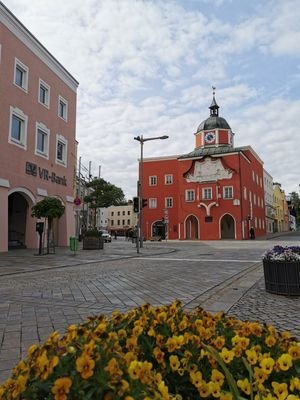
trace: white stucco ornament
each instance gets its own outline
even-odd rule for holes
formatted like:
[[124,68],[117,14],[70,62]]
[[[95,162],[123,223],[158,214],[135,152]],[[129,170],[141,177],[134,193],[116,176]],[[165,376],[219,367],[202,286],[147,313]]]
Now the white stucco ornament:
[[187,175],[185,179],[188,183],[193,182],[199,182],[216,181],[222,179],[231,179],[233,174],[232,170],[223,166],[221,159],[215,159],[207,158],[202,162],[196,161],[194,165],[194,171],[190,174]]

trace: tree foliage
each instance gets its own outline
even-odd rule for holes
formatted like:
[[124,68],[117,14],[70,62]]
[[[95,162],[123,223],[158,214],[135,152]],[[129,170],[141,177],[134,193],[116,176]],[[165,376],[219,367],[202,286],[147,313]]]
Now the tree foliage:
[[45,197],[45,198],[33,206],[31,215],[32,217],[41,218],[46,218],[51,220],[55,218],[59,218],[63,215],[65,208],[64,206],[59,199],[52,197]]
[[47,239],[47,255],[50,251],[50,236],[52,228],[52,223],[54,218],[60,218],[64,213],[65,207],[58,198],[50,197],[45,197],[45,198],[33,206],[31,212],[31,217],[42,218],[46,218],[48,222]]
[[297,223],[298,224],[300,224],[300,198],[298,193],[296,192],[292,192],[288,195],[290,195],[290,198],[293,211],[293,215],[295,215]]
[[108,182],[101,178],[95,178],[91,181],[86,186],[92,189],[89,195],[85,196],[84,201],[90,204],[88,205],[92,208],[108,207],[112,205],[121,205],[126,203],[125,200],[124,194],[122,189]]

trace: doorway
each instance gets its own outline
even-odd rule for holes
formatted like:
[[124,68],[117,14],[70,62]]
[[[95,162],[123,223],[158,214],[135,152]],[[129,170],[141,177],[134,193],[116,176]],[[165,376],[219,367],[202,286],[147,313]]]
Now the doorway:
[[198,230],[198,221],[196,217],[192,215],[186,219],[185,226],[186,236],[186,240],[195,240],[199,239]]
[[235,225],[234,220],[232,216],[228,214],[227,214],[223,216],[221,220],[221,239],[235,239]]
[[20,192],[15,192],[8,196],[8,248],[26,248],[26,228],[28,209],[29,205],[26,199]]

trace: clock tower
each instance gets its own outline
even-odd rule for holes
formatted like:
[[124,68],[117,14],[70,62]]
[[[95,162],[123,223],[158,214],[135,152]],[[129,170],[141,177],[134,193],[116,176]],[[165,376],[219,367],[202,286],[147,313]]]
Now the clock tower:
[[225,119],[219,116],[219,107],[215,99],[215,88],[213,88],[213,97],[212,102],[209,108],[210,110],[210,116],[205,120],[201,122],[195,134],[195,148],[214,147],[224,146],[229,147],[233,147],[233,137],[234,135],[229,125]]

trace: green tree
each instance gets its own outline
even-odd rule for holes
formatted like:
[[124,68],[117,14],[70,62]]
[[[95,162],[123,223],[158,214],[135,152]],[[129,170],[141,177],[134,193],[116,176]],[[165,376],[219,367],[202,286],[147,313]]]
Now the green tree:
[[53,218],[60,218],[64,213],[65,207],[58,198],[50,197],[45,197],[45,198],[33,206],[31,212],[31,216],[38,218],[45,218],[47,221],[47,254],[49,254],[50,246],[50,238],[52,230]]
[[89,204],[90,208],[94,209],[94,228],[96,224],[96,209],[102,207],[108,207],[112,205],[122,205],[126,204],[126,202],[123,191],[122,189],[108,182],[101,178],[94,178],[91,182],[87,183],[87,187],[91,189],[90,194],[84,197],[84,201]]
[[291,204],[295,214],[296,218],[297,225],[299,225],[300,223],[300,198],[298,193],[296,192],[292,192],[288,195],[290,196]]

